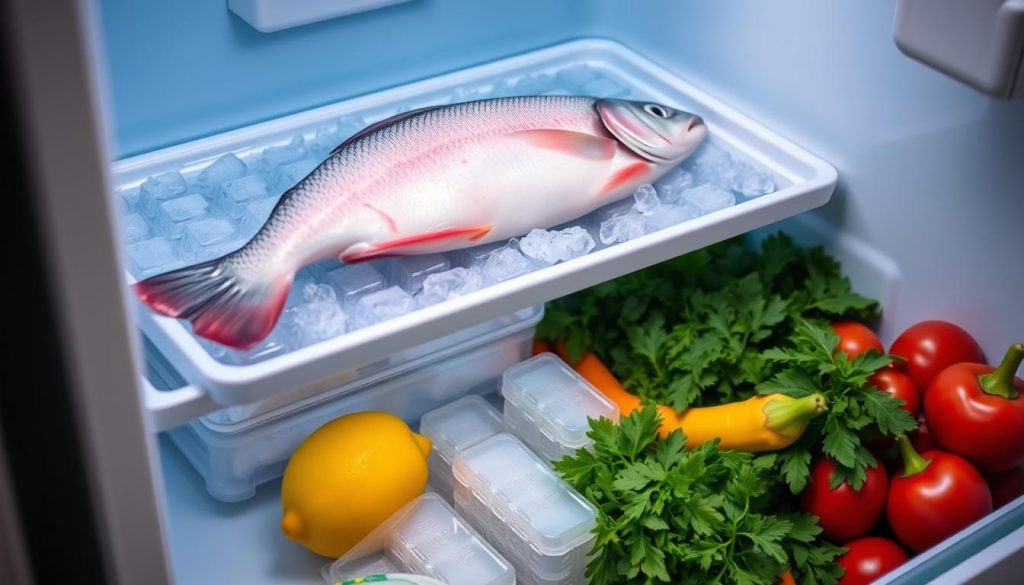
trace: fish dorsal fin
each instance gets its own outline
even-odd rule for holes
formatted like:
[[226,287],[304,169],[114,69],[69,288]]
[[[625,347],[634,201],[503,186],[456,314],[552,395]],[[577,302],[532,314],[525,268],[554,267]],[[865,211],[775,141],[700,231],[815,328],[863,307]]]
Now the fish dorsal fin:
[[381,129],[398,123],[404,120],[431,110],[438,109],[444,106],[426,106],[428,107],[419,108],[398,114],[371,124],[346,140],[332,150],[329,156],[332,156],[345,148],[349,145]]

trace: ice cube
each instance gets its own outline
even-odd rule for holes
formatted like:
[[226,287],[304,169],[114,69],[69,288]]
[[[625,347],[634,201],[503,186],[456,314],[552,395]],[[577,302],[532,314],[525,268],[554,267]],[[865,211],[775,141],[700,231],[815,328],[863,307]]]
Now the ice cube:
[[280,167],[280,173],[278,185],[278,190],[283,192],[293,187],[306,177],[320,164],[318,160],[309,158],[294,162],[285,164]]
[[400,287],[411,294],[415,294],[423,285],[424,281],[429,275],[447,271],[450,267],[449,260],[440,254],[425,254],[395,258],[387,262],[386,267],[389,282]]
[[734,177],[731,189],[747,197],[757,197],[775,191],[776,187],[772,173],[758,169],[752,166],[744,164],[738,173]]
[[670,171],[657,182],[657,191],[662,201],[673,204],[681,204],[684,202],[682,196],[684,191],[694,186],[694,179],[693,174],[679,166]]
[[514,95],[526,96],[543,94],[552,90],[555,85],[555,78],[553,74],[541,73],[543,74],[526,75],[519,79],[515,84],[513,91]]
[[217,200],[218,206],[229,218],[236,219],[241,217],[247,204],[255,200],[269,196],[269,189],[265,180],[260,175],[250,175],[228,181],[223,184]]
[[246,244],[248,240],[243,238],[229,238],[199,249],[193,251],[193,262],[202,262],[225,256],[239,250]]
[[480,267],[482,276],[490,282],[501,282],[532,271],[536,266],[518,250],[518,242],[513,239],[503,247],[496,250],[487,256]]
[[635,202],[633,206],[633,210],[640,214],[645,216],[649,215],[660,205],[661,201],[654,187],[649,184],[643,184],[635,191],[634,196]]
[[419,305],[429,305],[444,301],[459,295],[469,273],[468,269],[461,267],[457,267],[450,270],[428,275],[423,281],[422,293],[418,295]]
[[556,77],[559,84],[565,89],[571,92],[578,93],[584,85],[600,77],[598,70],[588,65],[578,65],[565,68],[558,72]]
[[706,143],[698,149],[696,154],[682,164],[693,173],[696,184],[709,183],[722,189],[731,190],[736,176],[742,164],[734,159],[728,152],[711,143]]
[[149,236],[150,232],[150,226],[147,220],[141,215],[137,213],[131,213],[123,217],[122,225],[124,238],[127,243],[131,243],[142,240]]
[[318,127],[311,145],[311,149],[315,151],[319,158],[323,159],[332,150],[344,140],[337,123],[328,123]]
[[520,241],[519,246],[524,255],[549,265],[561,261],[566,261],[584,255],[597,246],[590,234],[583,227],[576,226],[565,229],[552,231],[538,229],[534,229]]
[[602,244],[608,245],[616,243],[628,241],[644,235],[645,221],[644,217],[634,211],[630,210],[629,212],[614,216],[602,222],[599,229],[599,238]]
[[610,98],[626,96],[631,91],[628,87],[607,77],[601,77],[585,83],[581,86],[580,94],[600,98]]
[[688,202],[700,209],[702,215],[730,207],[735,205],[735,197],[732,192],[725,190],[713,185],[707,184],[703,184],[696,187],[684,191],[683,198]]
[[451,255],[453,264],[468,267],[481,264],[495,251],[505,246],[507,242],[496,242],[463,249],[455,251]]
[[251,235],[264,225],[279,200],[275,197],[264,197],[251,202],[245,205],[244,211],[241,220],[241,228]]
[[663,204],[659,205],[651,214],[645,217],[646,234],[656,231],[675,225],[700,216],[701,214],[700,209],[693,205],[685,202],[683,205]]
[[205,197],[197,193],[193,193],[188,195],[169,200],[160,204],[161,211],[159,221],[164,234],[171,239],[176,239],[182,236],[184,225],[188,222],[197,220],[207,216],[209,212],[209,204]]
[[197,189],[205,195],[211,196],[221,183],[226,181],[240,178],[246,175],[247,167],[235,154],[230,153],[220,157],[200,173],[196,180]]
[[174,248],[168,239],[161,237],[157,237],[130,244],[127,249],[129,259],[135,276],[141,279],[152,275],[179,267],[184,265],[177,255]]
[[307,265],[301,270],[304,274],[308,274],[310,278],[318,282],[325,282],[328,273],[343,266],[340,261],[332,258],[332,259],[321,260]]
[[259,163],[260,174],[271,183],[276,183],[280,173],[280,166],[301,160],[305,157],[305,141],[302,135],[297,135],[286,145],[268,147],[262,152]]
[[484,287],[486,283],[480,267],[467,268],[457,267],[450,270],[430,275],[424,280],[423,289],[417,296],[417,302],[422,306],[430,305],[470,293]]
[[324,278],[324,282],[330,285],[336,290],[337,294],[346,310],[351,310],[360,297],[367,294],[381,291],[385,288],[383,275],[371,264],[365,263],[349,265],[344,265],[327,272]]
[[117,200],[119,201],[121,210],[125,213],[129,213],[135,209],[139,202],[140,198],[140,190],[136,188],[117,189]]
[[355,304],[354,320],[357,327],[364,327],[400,316],[415,309],[416,303],[412,296],[397,286],[392,287],[365,295]]
[[463,102],[481,99],[488,97],[490,93],[487,88],[476,86],[470,87],[461,87],[454,90],[452,95],[454,102]]
[[162,202],[186,193],[187,187],[184,177],[177,171],[170,171],[159,175],[149,177],[140,187],[140,198],[144,212],[151,218],[155,218],[159,213]]
[[302,290],[303,303],[295,307],[292,320],[299,333],[302,344],[307,345],[345,333],[346,318],[338,304],[334,289],[327,285],[321,284],[307,283]]
[[207,218],[189,224],[184,227],[184,243],[186,248],[194,251],[227,241],[236,233],[234,227],[228,220],[217,218]]

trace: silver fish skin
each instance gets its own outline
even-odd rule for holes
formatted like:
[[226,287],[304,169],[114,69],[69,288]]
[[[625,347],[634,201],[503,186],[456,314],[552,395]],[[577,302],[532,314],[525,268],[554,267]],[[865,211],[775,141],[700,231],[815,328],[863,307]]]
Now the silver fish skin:
[[442,252],[498,241],[568,221],[633,192],[639,184],[653,182],[694,151],[707,134],[702,118],[659,104],[569,96],[538,96],[482,100],[408,112],[373,125],[336,148],[324,162],[282,197],[264,225],[244,247],[222,258],[153,277],[135,284],[136,292],[156,313],[191,320],[195,333],[234,348],[250,348],[269,334],[279,315],[296,271],[306,264],[332,257],[348,263],[389,256]]

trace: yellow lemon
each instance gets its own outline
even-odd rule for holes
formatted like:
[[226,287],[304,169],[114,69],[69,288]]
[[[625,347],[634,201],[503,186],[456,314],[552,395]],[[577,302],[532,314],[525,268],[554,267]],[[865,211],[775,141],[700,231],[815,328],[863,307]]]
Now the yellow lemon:
[[297,448],[285,469],[281,496],[283,511],[281,527],[287,537],[299,542],[314,552],[329,557],[341,556],[393,513],[423,492],[428,478],[427,460],[431,447],[430,439],[411,431],[402,419],[384,412],[362,412],[343,416],[320,427]]

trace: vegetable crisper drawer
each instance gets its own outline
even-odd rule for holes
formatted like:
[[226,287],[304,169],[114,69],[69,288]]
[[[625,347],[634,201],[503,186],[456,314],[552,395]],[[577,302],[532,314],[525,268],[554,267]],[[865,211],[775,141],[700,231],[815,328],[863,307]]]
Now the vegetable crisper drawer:
[[324,261],[299,272],[279,323],[265,342],[246,352],[231,351],[193,336],[187,323],[156,315],[138,302],[139,323],[144,332],[184,377],[221,405],[250,403],[273,394],[312,388],[311,393],[343,384],[336,373],[513,311],[557,297],[820,206],[829,199],[837,178],[833,167],[763,127],[675,75],[622,46],[608,41],[581,40],[529,53],[353,99],[117,162],[113,167],[130,281],[222,255],[244,245],[266,218],[280,194],[311,171],[339,142],[368,124],[413,108],[507,95],[566,94],[653,100],[700,114],[709,128],[709,140],[689,159],[655,185],[659,195],[647,190],[562,226],[558,249],[538,235],[447,254],[382,260],[352,265]]
[[385,410],[415,424],[425,413],[465,395],[486,393],[495,390],[503,370],[529,357],[535,326],[544,312],[541,306],[516,313],[511,324],[505,319],[496,321],[490,331],[453,346],[438,348],[412,362],[399,363],[368,378],[356,379],[336,389],[310,399],[240,419],[231,415],[231,409],[206,416],[170,430],[168,435],[205,480],[207,490],[215,499],[231,502],[247,499],[255,493],[256,486],[281,476],[292,453],[307,436],[322,425],[346,413],[369,410]]

